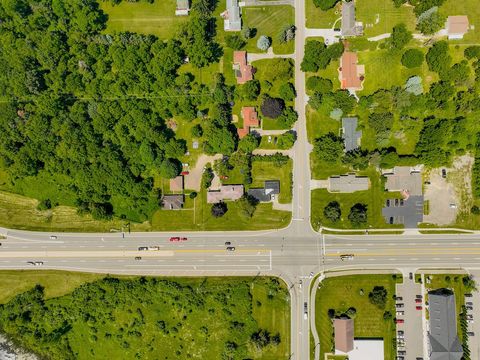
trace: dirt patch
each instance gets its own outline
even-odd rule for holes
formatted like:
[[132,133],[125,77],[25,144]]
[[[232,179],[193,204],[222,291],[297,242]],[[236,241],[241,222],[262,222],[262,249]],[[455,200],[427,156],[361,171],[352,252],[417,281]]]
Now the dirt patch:
[[203,154],[198,158],[194,168],[189,169],[189,175],[185,175],[185,189],[200,191],[201,184],[201,180],[203,172],[204,167],[209,163],[213,164],[216,159],[220,159],[222,157],[221,153],[214,156],[208,156]]
[[[431,170],[429,175],[426,180],[431,184],[425,184],[425,192],[424,190],[425,199],[429,204],[429,214],[424,216],[424,222],[431,223],[438,225],[449,225],[455,223],[457,216],[464,212],[469,212],[472,205],[471,186],[471,172],[474,159],[469,155],[465,155],[455,159],[452,168],[439,168]],[[446,179],[442,175],[442,169],[446,169]]]

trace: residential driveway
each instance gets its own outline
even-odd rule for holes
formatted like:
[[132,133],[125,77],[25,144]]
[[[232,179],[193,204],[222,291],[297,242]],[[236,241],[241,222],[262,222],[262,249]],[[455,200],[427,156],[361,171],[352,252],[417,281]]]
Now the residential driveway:
[[185,189],[199,191],[201,190],[201,180],[204,168],[207,163],[211,163],[213,166],[213,162],[217,159],[221,159],[223,155],[219,154],[214,156],[210,156],[203,154],[197,159],[196,166],[189,171],[189,175],[184,176],[185,184]]
[[340,32],[341,31],[336,31],[333,29],[311,29],[307,28],[305,31],[305,37],[321,37],[328,41],[330,45],[331,44],[338,42],[339,42]]
[[326,180],[317,180],[311,179],[310,182],[310,188],[311,190],[325,188],[325,189],[328,188],[328,179]]
[[294,58],[294,54],[275,54],[272,47],[270,47],[267,51],[266,53],[247,53],[247,61],[250,63],[259,60],[267,59],[282,58]]
[[[404,346],[397,346],[398,350],[406,351],[405,360],[416,360],[417,357],[423,357],[424,352],[423,351],[424,335],[422,319],[423,310],[416,310],[416,306],[419,305],[425,306],[422,304],[417,304],[415,301],[416,295],[422,294],[422,289],[421,284],[415,283],[415,276],[411,281],[409,278],[409,272],[415,273],[413,269],[405,271],[404,274],[403,283],[396,286],[396,291],[397,297],[402,297],[402,300],[398,300],[396,304],[403,304],[403,307],[397,308],[396,319],[404,319],[404,324],[397,324],[397,330],[404,331]],[[401,315],[398,311],[403,311],[405,315]]]
[[438,225],[449,225],[455,221],[457,213],[457,209],[453,208],[450,208],[450,204],[458,204],[458,200],[456,194],[454,186],[447,181],[447,179],[442,177],[441,168],[437,169],[433,169],[430,174],[429,180],[430,184],[425,185],[425,189],[424,196],[425,200],[429,202],[429,214],[424,216],[424,222],[431,223]]

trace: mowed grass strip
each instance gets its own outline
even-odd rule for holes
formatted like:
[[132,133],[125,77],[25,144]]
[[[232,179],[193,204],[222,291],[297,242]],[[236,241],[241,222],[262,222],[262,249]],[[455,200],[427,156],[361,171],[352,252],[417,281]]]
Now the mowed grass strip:
[[146,2],[140,2],[132,3],[127,1],[123,1],[117,5],[113,5],[109,2],[100,2],[101,9],[108,15],[108,19],[106,33],[129,31],[142,34],[152,34],[164,39],[168,39],[173,37],[181,24],[188,20],[188,16],[175,16],[176,0],[158,0],[150,4]]
[[[334,309],[340,311],[344,311],[353,306],[356,310],[356,315],[354,323],[354,337],[377,338],[384,338],[385,359],[393,359],[392,341],[395,334],[395,326],[392,320],[386,322],[383,318],[384,312],[388,310],[395,315],[395,305],[392,297],[395,293],[395,281],[391,275],[356,275],[354,276],[342,276],[325,279],[321,284],[321,288],[317,291],[315,309],[317,331],[320,339],[320,347],[321,351],[320,358],[324,360],[324,354],[333,351],[333,328],[331,319],[328,316],[328,309]],[[372,290],[374,286],[383,286],[387,291],[387,301],[385,309],[381,309],[371,303],[368,298],[368,294]]]

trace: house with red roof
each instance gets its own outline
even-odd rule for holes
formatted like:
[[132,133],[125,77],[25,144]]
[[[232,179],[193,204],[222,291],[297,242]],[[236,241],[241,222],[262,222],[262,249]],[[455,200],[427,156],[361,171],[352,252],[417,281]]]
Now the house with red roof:
[[238,135],[240,139],[247,135],[250,131],[251,126],[252,127],[259,127],[260,122],[259,124],[258,114],[255,109],[254,107],[243,107],[241,110],[241,115],[243,119],[243,128],[241,128],[237,129]]
[[358,65],[358,57],[356,53],[348,51],[345,51],[340,59],[339,77],[341,84],[341,88],[354,91],[363,89],[363,83],[365,71],[364,65]]
[[235,76],[238,84],[243,84],[248,81],[253,79],[253,69],[252,65],[249,65],[247,61],[247,51],[234,51],[233,58],[233,69],[235,72]]

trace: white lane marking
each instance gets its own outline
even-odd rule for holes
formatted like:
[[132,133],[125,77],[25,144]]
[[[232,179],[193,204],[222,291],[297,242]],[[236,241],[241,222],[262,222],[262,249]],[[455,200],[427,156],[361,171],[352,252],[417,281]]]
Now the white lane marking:
[[460,258],[457,257],[453,258],[453,260],[457,260],[457,261],[462,259]]
[[411,258],[408,260],[412,261],[416,261],[419,259],[417,258]]
[[432,259],[436,261],[441,260],[441,259],[437,257]]

